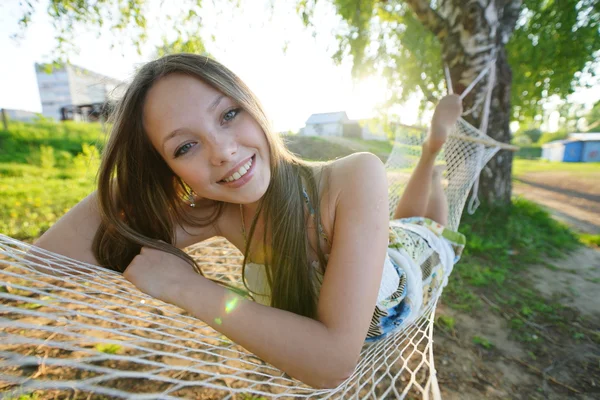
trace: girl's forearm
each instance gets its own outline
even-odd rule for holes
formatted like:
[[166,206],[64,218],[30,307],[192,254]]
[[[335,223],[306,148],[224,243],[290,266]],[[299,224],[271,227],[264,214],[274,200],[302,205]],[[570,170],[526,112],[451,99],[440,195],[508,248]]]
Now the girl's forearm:
[[289,312],[265,306],[244,298],[199,275],[194,275],[191,279],[187,278],[178,288],[174,288],[173,303],[189,312],[259,357],[297,379],[311,386],[320,388],[335,387],[349,376],[353,372],[359,354],[345,346],[343,338],[335,335],[321,322]]

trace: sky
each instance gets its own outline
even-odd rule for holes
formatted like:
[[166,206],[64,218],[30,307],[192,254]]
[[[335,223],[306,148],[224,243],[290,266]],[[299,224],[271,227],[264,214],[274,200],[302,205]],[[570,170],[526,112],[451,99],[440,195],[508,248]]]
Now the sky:
[[[276,131],[298,130],[313,113],[345,111],[350,119],[367,118],[373,116],[378,104],[386,99],[386,82],[376,75],[360,82],[353,82],[348,61],[339,66],[335,66],[331,56],[338,49],[334,32],[344,25],[329,2],[318,2],[315,14],[316,35],[304,27],[295,9],[296,0],[276,0],[272,19],[267,0],[240,1],[242,8],[230,7],[228,2],[204,0],[203,4],[202,37],[212,55],[242,78],[260,99]],[[3,0],[0,4],[0,50],[3,60],[0,64],[0,107],[42,112],[34,67],[34,62],[51,62],[55,41],[55,33],[46,12],[47,0],[40,0],[32,21],[22,40],[16,41],[9,37],[20,31],[18,20],[23,15],[19,0]],[[77,44],[81,52],[71,56],[71,63],[126,82],[131,80],[135,67],[152,59],[163,35],[173,33],[172,22],[165,22],[166,5],[172,8],[175,3],[162,0],[149,0],[149,39],[139,56],[131,44],[120,44],[114,34],[106,30],[98,37],[94,32],[77,31]],[[420,124],[417,101],[411,101],[395,109],[403,124]],[[589,109],[600,97],[599,88],[578,91],[569,101],[586,104]],[[545,128],[552,131],[558,128],[558,114],[550,112]]]
[[[348,62],[340,66],[333,65],[332,55],[336,50],[336,40],[330,31],[341,23],[331,6],[322,3],[318,10],[317,26],[321,27],[315,37],[303,25],[301,19],[295,12],[294,1],[277,1],[274,17],[269,21],[268,1],[255,0],[250,7],[215,10],[211,1],[203,1],[203,38],[210,53],[239,76],[257,94],[273,124],[276,131],[298,130],[313,113],[345,111],[351,119],[367,118],[373,116],[377,103],[385,100],[386,83],[380,77],[371,77],[361,82],[353,83]],[[23,13],[18,0],[6,0],[0,6],[0,53],[7,62],[0,63],[0,107],[42,112],[33,63],[50,61],[55,44],[53,28],[45,11],[47,1],[42,0],[23,39],[17,42],[9,37],[19,31],[18,21]],[[149,44],[144,47],[141,57],[130,45],[118,45],[110,50],[116,39],[110,32],[103,32],[99,39],[92,33],[81,32],[77,36],[81,52],[71,57],[72,63],[98,73],[125,81],[131,80],[134,67],[153,58],[155,49],[165,31],[154,27],[164,25],[158,22],[151,26]],[[416,122],[417,104],[413,102],[402,110],[407,114],[402,123],[412,124]],[[153,6],[149,20],[160,11],[160,1],[150,1]],[[215,38],[214,44],[210,39],[211,33]],[[287,42],[287,52],[282,51]]]

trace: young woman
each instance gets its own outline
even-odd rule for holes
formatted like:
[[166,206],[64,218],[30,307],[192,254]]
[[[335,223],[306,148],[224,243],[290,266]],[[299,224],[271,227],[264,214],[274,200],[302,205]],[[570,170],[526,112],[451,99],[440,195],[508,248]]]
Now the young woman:
[[[140,69],[117,108],[110,138],[104,150],[96,191],[76,205],[36,242],[37,246],[83,261],[117,270],[143,292],[184,309],[266,361],[313,387],[336,387],[353,373],[364,341],[378,340],[411,321],[427,303],[431,292],[443,286],[465,238],[445,229],[447,208],[438,170],[433,169],[435,158],[462,109],[458,96],[446,96],[437,107],[422,155],[390,223],[388,215],[388,193],[385,166],[371,153],[359,153],[327,163],[308,163],[291,154],[272,130],[257,98],[234,73],[210,58],[180,53],[152,61]],[[245,254],[244,280],[250,296],[208,280],[182,248],[218,235],[223,236]]]

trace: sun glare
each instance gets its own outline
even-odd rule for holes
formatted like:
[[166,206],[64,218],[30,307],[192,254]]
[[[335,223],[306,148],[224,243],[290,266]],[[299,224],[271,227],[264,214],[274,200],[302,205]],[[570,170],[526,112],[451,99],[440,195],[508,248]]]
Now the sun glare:
[[364,79],[354,85],[351,96],[347,101],[345,105],[345,110],[349,118],[356,119],[370,118],[375,116],[378,106],[386,100],[387,84],[383,78],[375,76],[371,76]]

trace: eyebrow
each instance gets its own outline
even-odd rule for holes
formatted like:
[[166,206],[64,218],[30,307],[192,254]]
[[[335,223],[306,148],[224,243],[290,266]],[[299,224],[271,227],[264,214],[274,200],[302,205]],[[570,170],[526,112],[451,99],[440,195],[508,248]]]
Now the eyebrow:
[[[167,135],[163,141],[163,150],[165,145],[170,139],[171,139],[180,134],[183,132],[184,128],[179,128],[169,133],[171,134]],[[207,112],[212,112],[218,105],[225,96],[225,95],[221,94],[215,99],[207,109]]]

